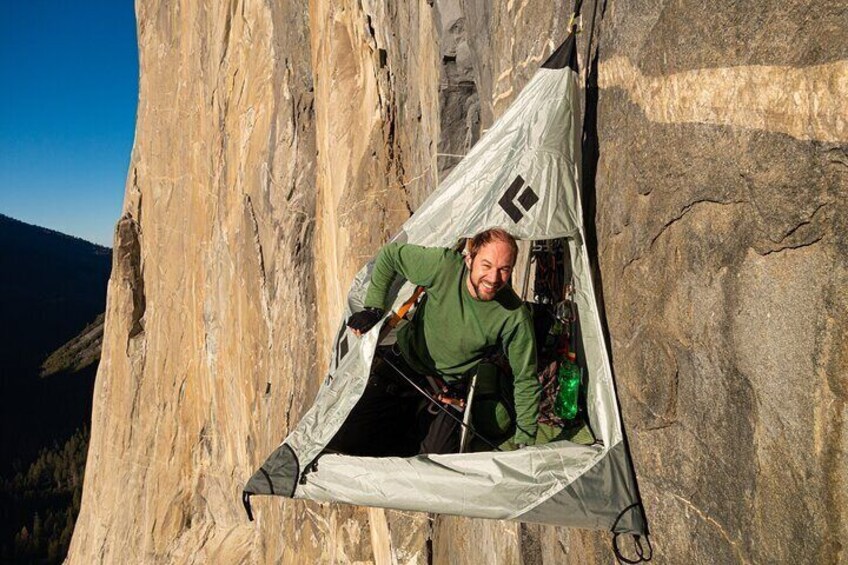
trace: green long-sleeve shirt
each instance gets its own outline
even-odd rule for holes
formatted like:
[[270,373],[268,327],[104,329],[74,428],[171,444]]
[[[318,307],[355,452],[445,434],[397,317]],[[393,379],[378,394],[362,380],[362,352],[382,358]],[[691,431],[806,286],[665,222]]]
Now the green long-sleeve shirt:
[[517,420],[516,443],[533,443],[537,428],[538,407],[541,392],[536,372],[536,355],[533,324],[529,310],[509,286],[503,287],[492,301],[482,301],[472,297],[465,282],[468,272],[461,254],[445,248],[429,248],[407,244],[391,243],[383,247],[377,257],[364,306],[385,309],[387,292],[396,275],[400,275],[412,283],[426,288],[427,297],[418,308],[412,321],[400,330],[397,337],[401,353],[410,367],[422,374],[437,374],[448,380],[455,379],[472,369],[497,345],[504,348],[514,376],[514,398]]

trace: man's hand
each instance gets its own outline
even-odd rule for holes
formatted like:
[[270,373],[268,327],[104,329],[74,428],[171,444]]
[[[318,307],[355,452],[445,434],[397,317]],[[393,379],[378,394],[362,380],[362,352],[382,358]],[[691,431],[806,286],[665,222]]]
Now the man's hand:
[[382,319],[384,312],[382,308],[367,307],[363,310],[352,314],[348,320],[347,325],[357,337],[368,331]]
[[512,443],[516,449],[522,449],[522,448],[535,445],[535,437],[527,433],[519,427],[515,435],[512,439]]

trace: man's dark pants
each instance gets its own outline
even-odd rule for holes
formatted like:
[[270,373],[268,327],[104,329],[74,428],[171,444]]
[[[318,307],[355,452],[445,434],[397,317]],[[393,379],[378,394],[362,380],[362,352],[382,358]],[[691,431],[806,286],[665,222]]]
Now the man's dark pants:
[[[368,456],[410,456],[420,453],[457,453],[459,448],[461,424],[437,408],[409,383],[399,372],[430,393],[424,377],[410,369],[395,347],[382,346],[377,349],[366,389],[340,430],[329,444],[327,449],[353,455]],[[442,405],[461,421],[463,413],[450,406]]]

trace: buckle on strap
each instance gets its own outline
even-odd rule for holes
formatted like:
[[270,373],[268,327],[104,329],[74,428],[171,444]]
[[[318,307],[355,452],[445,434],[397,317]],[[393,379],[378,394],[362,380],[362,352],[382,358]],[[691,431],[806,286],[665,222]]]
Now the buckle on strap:
[[466,400],[460,387],[447,385],[440,377],[428,375],[425,377],[432,392],[432,396],[441,403],[452,406],[460,410],[465,409]]

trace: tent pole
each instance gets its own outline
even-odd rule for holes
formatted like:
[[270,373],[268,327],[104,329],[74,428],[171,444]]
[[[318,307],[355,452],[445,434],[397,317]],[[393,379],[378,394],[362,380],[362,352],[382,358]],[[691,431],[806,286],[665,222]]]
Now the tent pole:
[[472,377],[469,387],[463,417],[463,424],[462,428],[459,453],[464,453],[466,450],[468,442],[470,439],[470,420],[473,401],[478,375],[476,370]]

